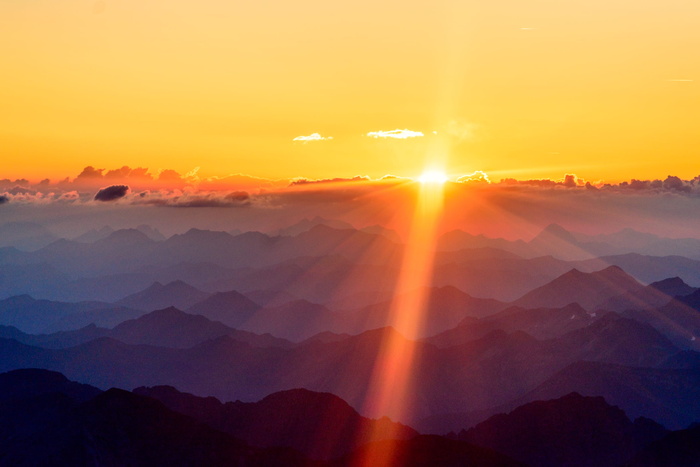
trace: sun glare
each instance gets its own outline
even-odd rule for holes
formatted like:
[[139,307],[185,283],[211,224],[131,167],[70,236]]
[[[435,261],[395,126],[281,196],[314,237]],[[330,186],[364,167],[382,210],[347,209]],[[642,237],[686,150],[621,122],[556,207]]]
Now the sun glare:
[[430,170],[432,171],[427,171],[422,174],[418,177],[418,182],[425,184],[443,184],[448,181],[448,177],[446,176],[444,172],[439,171],[435,170]]

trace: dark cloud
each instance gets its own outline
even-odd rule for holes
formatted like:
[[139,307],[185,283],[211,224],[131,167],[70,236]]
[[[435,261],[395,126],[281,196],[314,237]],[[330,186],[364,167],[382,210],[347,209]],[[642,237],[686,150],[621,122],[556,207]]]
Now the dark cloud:
[[692,187],[690,184],[687,184],[677,176],[669,176],[663,181],[663,186],[665,189],[679,191],[687,192],[691,191]]
[[127,194],[129,190],[129,186],[125,185],[113,185],[101,189],[94,195],[94,200],[99,201],[113,201],[122,198]]
[[13,195],[22,194],[35,194],[37,190],[33,190],[25,186],[20,186],[18,185],[8,190],[8,193]]
[[9,202],[9,200],[8,196],[4,195],[0,195],[0,205],[5,204]]

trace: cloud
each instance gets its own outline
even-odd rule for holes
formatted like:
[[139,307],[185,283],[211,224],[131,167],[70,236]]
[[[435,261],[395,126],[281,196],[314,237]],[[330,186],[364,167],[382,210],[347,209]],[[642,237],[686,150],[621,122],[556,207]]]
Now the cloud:
[[76,180],[81,179],[88,179],[101,178],[103,177],[102,172],[106,169],[96,169],[92,166],[86,166],[83,170],[76,178]]
[[293,139],[293,141],[298,141],[306,143],[308,142],[332,140],[334,138],[330,136],[326,137],[323,136],[318,133],[312,133],[311,135],[305,136],[298,136]]
[[5,204],[9,202],[9,197],[5,195],[0,195],[0,205]]
[[360,175],[349,178],[343,178],[323,179],[319,179],[313,180],[302,178],[297,179],[290,182],[289,186],[294,186],[315,184],[334,183],[354,182],[371,181],[371,178],[367,176],[358,176]]
[[122,198],[127,194],[129,190],[129,186],[125,185],[113,185],[101,189],[94,195],[94,200],[103,202],[112,201]]
[[423,137],[424,135],[422,132],[405,129],[395,129],[397,130],[383,131],[378,131],[370,132],[365,136],[371,137],[377,139],[382,138],[405,139],[419,137]]
[[176,190],[171,192],[165,191],[152,192],[148,191],[140,192],[131,198],[132,204],[140,204],[169,207],[193,208],[206,207],[244,207],[251,204],[251,198],[249,193],[245,191],[220,192],[184,192]]
[[486,173],[482,171],[476,171],[471,174],[465,175],[455,180],[459,183],[491,183],[490,179]]
[[564,186],[569,188],[573,188],[578,186],[582,186],[586,183],[583,180],[579,179],[577,175],[575,174],[566,174],[563,183]]
[[182,179],[181,175],[177,172],[174,170],[170,169],[161,170],[158,176],[158,180],[163,181],[181,181]]
[[107,171],[104,176],[105,179],[123,179],[127,178],[132,179],[142,179],[151,180],[153,177],[148,173],[148,169],[140,167],[132,169],[128,166],[124,166],[119,169],[115,169]]

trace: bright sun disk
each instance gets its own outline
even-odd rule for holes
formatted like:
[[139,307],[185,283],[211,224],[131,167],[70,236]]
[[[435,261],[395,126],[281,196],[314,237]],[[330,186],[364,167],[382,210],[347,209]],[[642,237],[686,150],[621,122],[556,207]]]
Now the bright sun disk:
[[444,172],[439,171],[435,170],[430,170],[432,171],[427,171],[422,174],[418,177],[418,181],[425,184],[442,184],[448,181],[448,178]]

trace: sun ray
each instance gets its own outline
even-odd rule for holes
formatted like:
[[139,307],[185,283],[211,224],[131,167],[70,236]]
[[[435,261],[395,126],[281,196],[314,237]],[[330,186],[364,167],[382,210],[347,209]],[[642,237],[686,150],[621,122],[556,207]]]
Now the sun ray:
[[[428,289],[424,286],[430,284],[432,276],[436,238],[444,200],[444,173],[437,171],[430,171],[428,177],[417,186],[418,196],[396,289],[410,292],[395,295],[391,305],[387,324],[402,332],[387,332],[378,354],[373,374],[369,384],[363,412],[373,417],[388,416],[394,420],[404,420],[415,396],[412,375],[413,369],[417,364],[416,340],[420,334],[425,318]],[[375,452],[369,450],[357,465],[374,466],[393,465],[393,461],[400,453],[387,451]]]

